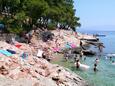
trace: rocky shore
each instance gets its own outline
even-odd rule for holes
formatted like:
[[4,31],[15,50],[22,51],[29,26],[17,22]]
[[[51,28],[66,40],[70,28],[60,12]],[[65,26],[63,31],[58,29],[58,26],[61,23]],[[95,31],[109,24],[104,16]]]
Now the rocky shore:
[[[83,38],[95,38],[92,36],[84,35],[80,34],[76,37],[75,33],[68,31],[66,31],[62,30],[61,32],[53,31],[53,32],[55,36],[53,41],[44,42],[41,40],[37,40],[35,36],[33,36],[31,40],[31,44],[20,43],[15,41],[15,43],[11,44],[9,44],[3,41],[0,41],[0,84],[1,82],[0,86],[88,86],[87,82],[79,76],[67,69],[56,64],[52,64],[48,61],[47,61],[49,57],[51,59],[56,57],[52,57],[52,53],[58,53],[56,49],[56,51],[51,50],[55,47],[57,47],[61,50],[65,49],[65,43],[70,42],[76,45],[75,47],[79,47],[80,45],[80,39]],[[44,50],[43,51],[47,57],[45,57],[45,59],[42,57],[36,56],[38,55],[37,52],[38,49]],[[45,51],[44,49],[45,47]],[[57,45],[58,44],[60,45]]]
[[[0,46],[1,50],[3,50],[10,49],[15,51],[16,53],[17,54],[12,54],[8,56],[8,53],[4,53],[0,51],[0,83],[1,83],[0,86],[87,86],[87,84],[82,78],[77,75],[73,73],[69,70],[58,65],[54,65],[50,63],[46,60],[42,58],[34,57],[36,56],[31,55],[27,58],[23,59],[24,58],[20,57],[21,53],[23,52],[22,49],[19,49],[13,45],[8,44],[5,42],[0,41]],[[21,45],[24,46],[28,49],[29,49],[28,45],[24,44]]]

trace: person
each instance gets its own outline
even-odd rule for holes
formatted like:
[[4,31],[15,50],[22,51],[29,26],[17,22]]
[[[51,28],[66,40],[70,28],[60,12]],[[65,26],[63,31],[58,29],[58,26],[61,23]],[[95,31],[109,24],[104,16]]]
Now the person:
[[103,52],[103,48],[105,48],[105,46],[103,44],[99,44],[98,47],[100,52]]
[[112,62],[113,63],[115,63],[114,59]]
[[112,61],[112,57],[110,55],[110,61]]
[[84,62],[86,59],[86,57],[84,57]]
[[80,41],[80,46],[82,50],[86,50],[83,46],[83,44],[81,40]]
[[82,41],[80,39],[80,47],[82,47]]
[[80,59],[77,59],[75,64],[77,69],[80,67],[79,60]]
[[113,59],[112,64],[115,65],[115,61]]
[[68,55],[66,51],[64,54],[64,58],[66,62],[68,59]]
[[79,33],[75,32],[75,37],[78,38],[78,34]]
[[83,52],[82,49],[79,55],[80,55],[80,58],[84,57],[83,56]]
[[96,65],[97,64],[99,63],[99,59],[97,57],[95,60]]
[[97,63],[94,63],[94,69],[93,69],[95,73],[97,70]]
[[94,68],[93,69],[95,73],[97,70],[97,64],[99,63],[99,59],[97,57],[94,64]]
[[59,73],[63,70],[59,69],[58,68],[57,72],[59,76]]

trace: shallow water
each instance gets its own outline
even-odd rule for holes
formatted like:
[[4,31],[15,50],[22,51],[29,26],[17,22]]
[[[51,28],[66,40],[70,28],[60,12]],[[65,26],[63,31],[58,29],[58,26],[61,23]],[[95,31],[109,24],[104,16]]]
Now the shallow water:
[[112,65],[110,60],[105,59],[105,57],[101,57],[100,60],[100,61],[97,67],[98,71],[96,72],[93,71],[93,66],[95,58],[91,58],[91,56],[89,59],[89,57],[83,62],[81,62],[90,66],[90,69],[87,71],[82,72],[75,69],[72,71],[74,71],[84,78],[85,79],[92,85],[90,86],[115,86],[115,80],[114,82],[115,78],[115,65]]
[[[83,60],[81,60],[81,64],[82,63],[86,64],[90,66],[90,69],[86,71],[79,70],[75,68],[73,62],[71,60],[67,62],[64,62],[63,59],[60,59],[60,61],[54,63],[56,63],[62,65],[69,68],[76,73],[86,80],[87,80],[90,85],[91,86],[115,86],[115,65],[112,65],[112,61],[110,61],[110,59],[106,59],[105,56],[98,57],[100,58],[100,60],[98,66],[97,65],[98,71],[96,72],[93,71],[93,67],[96,56],[94,57],[87,57],[85,61]],[[106,37],[101,37],[100,40],[101,41],[103,42],[106,48],[105,48],[103,52],[104,54],[109,53],[115,53],[115,32],[97,32],[101,34],[106,34]],[[113,57],[112,60],[114,60],[115,62],[115,57]]]
[[[93,67],[95,59],[95,57],[87,57],[85,61],[83,60],[81,60],[81,64],[82,63],[86,64],[90,66],[89,70],[83,71],[84,70],[79,70],[74,67],[74,62],[73,64],[72,60],[65,62],[62,58],[60,61],[56,62],[54,62],[63,66],[67,67],[79,75],[86,80],[87,80],[90,86],[115,86],[115,65],[112,65],[112,63],[109,59],[105,59],[105,57],[100,57],[100,59],[99,63],[97,67],[98,71],[96,72],[93,71]],[[113,58],[114,59],[115,61],[115,58]]]

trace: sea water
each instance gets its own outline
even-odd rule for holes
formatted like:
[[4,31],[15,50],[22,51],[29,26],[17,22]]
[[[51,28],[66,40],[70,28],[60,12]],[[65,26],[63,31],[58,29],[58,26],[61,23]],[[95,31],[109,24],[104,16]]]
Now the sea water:
[[63,66],[67,67],[79,75],[86,80],[88,81],[86,82],[88,82],[90,86],[115,86],[115,65],[112,65],[112,61],[113,59],[115,61],[115,57],[112,58],[112,60],[108,59],[106,58],[106,54],[111,53],[115,53],[115,32],[111,31],[113,32],[109,31],[103,31],[99,32],[101,31],[97,32],[98,31],[94,32],[95,31],[91,32],[91,31],[89,32],[85,32],[91,34],[96,34],[96,33],[104,35],[107,35],[104,37],[99,37],[101,42],[103,42],[105,47],[103,51],[103,55],[102,56],[98,56],[100,58],[99,61],[98,65],[97,66],[98,71],[96,72],[93,71],[94,63],[94,62],[97,57],[97,56],[91,57],[86,57],[86,60],[81,60],[81,63],[85,64],[90,66],[90,69],[86,71],[79,70],[75,68],[73,63],[74,62],[70,61],[65,62],[61,60],[62,61],[56,62],[59,64]]
[[103,42],[105,47],[103,51],[104,55],[103,55],[99,57],[100,59],[99,63],[97,67],[99,71],[95,72],[93,71],[94,61],[96,57],[97,56],[93,57],[86,57],[88,58],[84,61],[82,62],[85,64],[89,65],[90,67],[91,68],[87,71],[83,71],[83,72],[75,70],[73,70],[89,82],[91,86],[115,86],[115,65],[112,65],[112,61],[113,59],[115,61],[115,57],[112,58],[112,60],[108,59],[106,58],[106,54],[111,53],[115,53],[115,32],[113,31],[89,31],[91,32],[86,32],[89,33],[98,34],[107,35],[104,37],[99,37],[100,41]]

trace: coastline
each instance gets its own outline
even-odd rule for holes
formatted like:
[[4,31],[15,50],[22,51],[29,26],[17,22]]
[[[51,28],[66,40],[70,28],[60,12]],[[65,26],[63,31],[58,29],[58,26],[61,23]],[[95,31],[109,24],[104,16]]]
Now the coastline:
[[[46,59],[36,57],[35,54],[34,46],[38,49],[42,47],[48,48],[50,51],[50,55],[55,52],[51,52],[51,46],[54,47],[55,43],[53,45],[53,42],[47,42],[45,43],[40,40],[38,41],[34,38],[33,37],[32,41],[34,45],[35,46],[22,43],[15,42],[17,43],[14,44],[20,44],[21,46],[22,47],[18,48],[14,45],[11,45],[1,41],[0,43],[1,43],[0,47],[5,50],[8,49],[14,50],[16,53],[16,54],[11,56],[11,57],[3,55],[2,56],[1,55],[2,59],[0,63],[4,63],[5,65],[2,64],[0,65],[2,69],[2,65],[4,67],[3,69],[9,73],[7,74],[0,74],[3,76],[8,77],[14,80],[18,80],[27,77],[33,81],[30,86],[34,86],[34,84],[38,82],[40,86],[44,85],[45,86],[60,86],[60,84],[71,86],[88,86],[85,80],[80,77],[64,68],[58,65],[56,65],[52,64],[45,60]],[[76,43],[78,48],[80,45],[80,40],[78,39],[84,38],[82,37],[89,39],[93,38],[93,36],[85,35],[80,34],[78,38],[74,37],[75,35],[76,34],[70,31],[66,31],[62,30],[59,36],[60,36],[58,40],[58,41],[62,43],[60,43],[60,47],[64,47],[64,43],[69,42]],[[20,56],[22,53],[23,52],[24,52],[28,53],[29,57],[23,60],[22,59]],[[44,83],[44,81],[37,80],[38,77],[44,80],[44,79],[49,80],[50,78],[51,83],[48,85]],[[58,69],[59,69],[62,71],[60,72],[61,74],[59,78]],[[22,86],[29,86],[24,84],[23,82]],[[54,34],[57,34],[58,37],[58,33],[54,31]],[[14,68],[12,68],[11,64],[14,65]],[[57,83],[59,80],[60,82],[57,85]],[[10,84],[8,83],[10,82],[6,83],[6,84]],[[64,36],[65,38],[61,37]],[[33,69],[34,67],[35,69],[35,70]],[[42,77],[42,78],[40,77],[41,75]],[[18,82],[17,82],[18,84],[20,83]],[[0,71],[3,72],[5,71]],[[16,72],[18,73],[13,73]],[[84,42],[83,44],[85,44]],[[54,58],[53,56],[52,58]],[[15,63],[14,61],[15,59]],[[66,76],[67,75],[69,76]],[[76,80],[73,80],[74,79]],[[63,81],[60,81],[61,80]],[[9,86],[11,85],[8,85]]]

